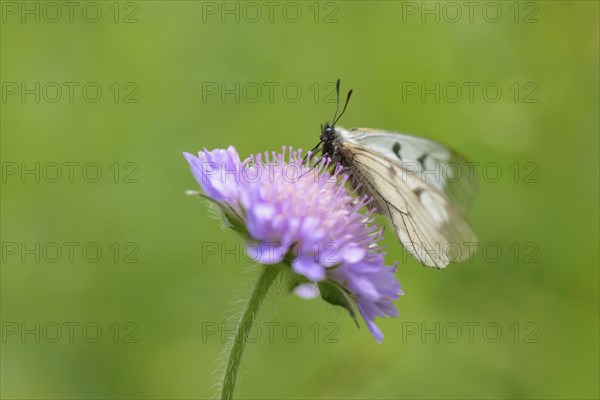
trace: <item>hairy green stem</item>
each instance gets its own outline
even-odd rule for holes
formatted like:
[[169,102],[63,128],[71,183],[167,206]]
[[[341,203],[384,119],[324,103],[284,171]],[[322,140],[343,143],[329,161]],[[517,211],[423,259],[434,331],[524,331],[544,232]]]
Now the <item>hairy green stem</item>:
[[246,341],[247,335],[258,312],[260,306],[281,268],[281,265],[268,265],[262,267],[262,271],[258,279],[251,295],[243,310],[236,328],[236,332],[229,354],[221,383],[220,396],[221,400],[228,400],[232,399],[237,375]]

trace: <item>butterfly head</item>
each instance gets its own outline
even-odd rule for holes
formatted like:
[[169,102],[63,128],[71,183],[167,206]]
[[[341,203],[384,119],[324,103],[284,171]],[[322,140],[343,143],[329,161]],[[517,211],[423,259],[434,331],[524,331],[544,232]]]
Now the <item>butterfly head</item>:
[[329,123],[330,122],[326,122],[324,126],[322,124],[321,129],[321,131],[320,140],[324,142],[330,141],[334,141],[333,140],[335,136],[335,129],[334,125]]

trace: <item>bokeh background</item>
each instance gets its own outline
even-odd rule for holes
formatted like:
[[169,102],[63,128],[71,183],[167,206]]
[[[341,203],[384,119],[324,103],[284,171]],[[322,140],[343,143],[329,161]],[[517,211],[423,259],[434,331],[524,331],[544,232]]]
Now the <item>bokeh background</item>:
[[[248,344],[236,393],[238,398],[599,398],[598,204],[599,6],[595,1],[475,2],[471,16],[465,3],[378,1],[274,2],[272,16],[264,3],[178,1],[76,2],[71,14],[64,3],[2,2],[1,37],[1,222],[1,398],[11,399],[206,398],[214,394],[222,360],[223,336],[259,269],[243,256],[241,240],[209,216],[203,200],[183,195],[185,190],[198,188],[181,153],[235,145],[241,155],[288,146],[308,148],[316,144],[320,124],[333,116],[332,82],[341,77],[343,89],[354,88],[355,94],[341,125],[385,128],[420,135],[447,143],[479,164],[479,195],[468,216],[483,243],[472,260],[443,271],[422,268],[406,255],[388,229],[388,261],[401,260],[397,275],[407,294],[396,303],[401,317],[378,321],[386,337],[379,346],[363,326],[359,330],[344,312],[323,304],[273,292],[258,318],[255,343]],[[217,254],[208,254],[206,245],[217,245]],[[422,97],[422,86],[435,91]],[[472,99],[466,85],[475,86]]]

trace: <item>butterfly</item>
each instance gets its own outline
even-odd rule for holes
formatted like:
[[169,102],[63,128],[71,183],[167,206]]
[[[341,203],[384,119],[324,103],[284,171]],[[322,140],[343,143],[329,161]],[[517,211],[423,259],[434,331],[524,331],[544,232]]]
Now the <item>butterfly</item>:
[[477,238],[464,214],[473,201],[476,191],[476,184],[470,164],[454,151],[439,143],[423,138],[395,132],[368,128],[344,129],[336,124],[345,111],[352,92],[348,93],[343,110],[338,117],[340,82],[338,78],[337,85],[337,106],[332,122],[321,127],[320,140],[311,153],[321,152],[321,157],[330,158],[334,164],[341,164],[350,177],[351,184],[373,198],[377,211],[389,219],[403,247],[423,265],[438,268],[446,268],[450,263],[464,261],[472,256],[477,244]]

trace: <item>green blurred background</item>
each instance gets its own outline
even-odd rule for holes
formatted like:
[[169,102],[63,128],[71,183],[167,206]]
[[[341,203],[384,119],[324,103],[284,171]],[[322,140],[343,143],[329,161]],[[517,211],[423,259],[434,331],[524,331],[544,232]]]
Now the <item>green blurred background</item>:
[[[322,303],[272,293],[257,322],[263,336],[247,347],[236,395],[241,398],[599,398],[598,110],[598,3],[593,1],[497,2],[476,2],[470,18],[465,3],[371,1],[274,3],[270,22],[267,4],[193,1],[75,2],[71,18],[67,4],[3,1],[1,26],[2,138],[1,396],[8,399],[205,398],[214,394],[222,358],[221,323],[228,323],[249,291],[258,268],[240,255],[240,239],[211,218],[203,201],[183,194],[197,186],[181,153],[235,145],[241,155],[290,146],[308,148],[316,143],[320,124],[332,117],[331,83],[340,76],[343,88],[356,91],[341,125],[386,128],[424,136],[450,144],[472,160],[501,171],[479,169],[479,195],[469,215],[482,243],[474,259],[441,272],[420,267],[406,255],[388,229],[388,261],[401,260],[397,275],[407,294],[396,303],[401,317],[377,321],[386,337],[379,346],[364,327],[357,329],[347,315]],[[439,96],[406,93],[414,85],[433,89],[439,81]],[[221,91],[221,82],[230,89],[239,83],[239,100]],[[217,244],[218,255],[207,255],[206,244]],[[471,100],[464,82],[477,83]],[[270,322],[276,323],[272,342],[267,336]],[[103,251],[99,261],[91,263],[97,246]],[[68,163],[73,161],[73,182],[69,182]],[[66,242],[75,242],[71,261]],[[36,169],[40,171],[21,176],[23,168]],[[466,90],[456,99],[456,84]],[[103,95],[93,102],[98,85]],[[55,163],[63,166],[58,180]],[[496,101],[494,87],[503,91]],[[266,85],[275,87],[271,99]]]

